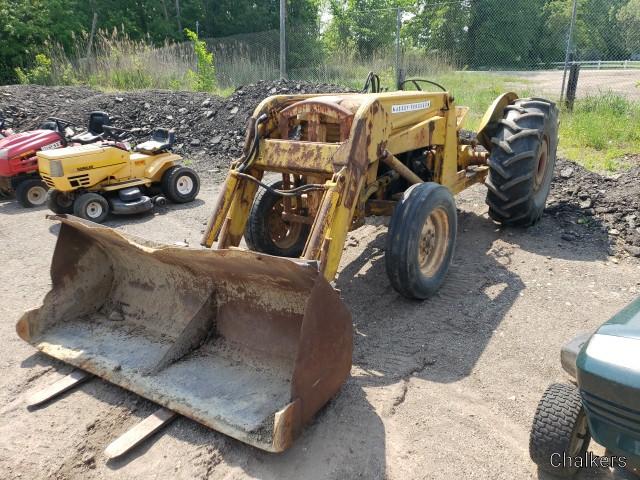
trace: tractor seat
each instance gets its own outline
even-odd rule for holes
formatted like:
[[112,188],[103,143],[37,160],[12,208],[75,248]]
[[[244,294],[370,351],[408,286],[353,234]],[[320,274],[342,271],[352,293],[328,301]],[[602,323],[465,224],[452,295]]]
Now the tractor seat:
[[137,152],[145,154],[156,154],[170,149],[175,142],[175,131],[162,128],[156,128],[152,134],[151,140],[139,144],[133,149]]
[[110,116],[105,112],[95,111],[90,113],[88,129],[86,132],[73,136],[72,141],[84,144],[93,143],[100,139],[104,131],[103,126],[110,125]]

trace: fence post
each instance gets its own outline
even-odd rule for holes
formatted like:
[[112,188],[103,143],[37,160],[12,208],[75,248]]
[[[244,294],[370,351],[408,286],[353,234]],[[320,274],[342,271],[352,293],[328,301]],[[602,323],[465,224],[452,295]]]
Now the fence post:
[[286,53],[286,0],[280,0],[280,79],[285,80],[287,79]]
[[571,45],[572,47],[573,32],[575,24],[576,19],[577,7],[577,0],[573,0],[572,11],[572,15],[567,40],[566,52],[565,57],[563,77],[561,91],[560,102],[562,102],[564,97],[565,88],[567,72],[570,59]]
[[396,22],[396,56],[395,63],[396,83],[396,87],[399,91],[402,80],[404,76],[402,71],[401,58],[401,36],[402,14],[402,10],[399,6],[397,9]]
[[567,86],[566,101],[566,106],[569,111],[573,111],[574,101],[575,101],[577,88],[580,69],[580,63],[572,63],[570,69],[569,78]]

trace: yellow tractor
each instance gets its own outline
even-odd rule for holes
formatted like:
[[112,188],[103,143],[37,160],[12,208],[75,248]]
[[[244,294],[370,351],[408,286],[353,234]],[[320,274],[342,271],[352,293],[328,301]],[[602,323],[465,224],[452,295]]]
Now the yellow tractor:
[[[109,457],[122,453],[177,412],[261,449],[277,452],[287,449],[306,423],[340,389],[351,369],[352,331],[350,313],[330,283],[335,276],[349,230],[359,227],[368,215],[391,215],[386,251],[386,267],[391,285],[406,297],[423,299],[434,293],[443,282],[453,254],[457,223],[453,195],[476,183],[486,182],[490,216],[507,225],[531,225],[541,217],[552,178],[557,142],[558,110],[552,102],[537,98],[520,99],[513,93],[502,94],[487,110],[475,139],[461,132],[468,108],[456,106],[450,92],[400,91],[395,92],[272,96],[261,102],[250,119],[243,156],[232,165],[203,236],[201,250],[156,245],[70,217],[55,216],[62,224],[52,266],[52,290],[39,308],[26,312],[16,325],[19,336],[46,353],[157,402],[164,407],[152,420],[146,420],[106,449]],[[42,402],[87,377],[80,373],[35,397],[34,403]],[[238,248],[243,235],[250,250]]]
[[200,181],[196,172],[179,164],[181,157],[170,152],[175,139],[174,131],[159,128],[154,131],[150,140],[138,144],[132,149],[127,142],[136,132],[107,125],[103,127],[105,142],[37,152],[39,174],[49,188],[46,201],[49,209],[58,214],[71,214],[101,224],[110,213],[119,214],[135,214],[149,211],[157,204],[165,204],[167,198],[175,203],[185,203],[193,201],[199,192]]

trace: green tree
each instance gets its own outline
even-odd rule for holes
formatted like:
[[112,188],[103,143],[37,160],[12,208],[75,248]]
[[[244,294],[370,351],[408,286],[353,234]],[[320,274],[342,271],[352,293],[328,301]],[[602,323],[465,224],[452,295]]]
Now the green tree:
[[622,6],[617,14],[617,19],[619,23],[621,34],[628,50],[630,54],[640,54],[640,0],[630,0],[626,5]]

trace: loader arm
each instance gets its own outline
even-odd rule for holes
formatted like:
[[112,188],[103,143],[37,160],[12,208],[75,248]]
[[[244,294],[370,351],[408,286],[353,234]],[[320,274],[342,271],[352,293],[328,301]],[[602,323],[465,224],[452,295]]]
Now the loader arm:
[[[259,135],[258,150],[253,159],[237,161],[231,168],[202,241],[203,245],[220,249],[238,246],[244,233],[259,183],[268,171],[303,178],[317,187],[306,196],[311,227],[301,258],[318,262],[326,281],[334,280],[348,232],[363,219],[366,211],[389,214],[393,201],[384,202],[387,177],[379,177],[382,170],[396,170],[412,184],[423,180],[411,172],[396,156],[430,147],[433,158],[435,180],[456,192],[468,185],[468,179],[460,175],[460,169],[474,162],[464,151],[458,151],[457,131],[466,111],[453,107],[452,99],[447,93],[395,92],[382,94],[356,94],[271,97],[260,104],[252,117],[250,130],[263,119],[256,129]],[[248,135],[245,147],[245,157],[251,150],[253,138]]]

